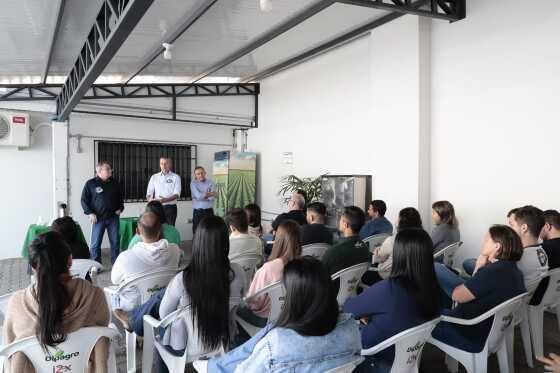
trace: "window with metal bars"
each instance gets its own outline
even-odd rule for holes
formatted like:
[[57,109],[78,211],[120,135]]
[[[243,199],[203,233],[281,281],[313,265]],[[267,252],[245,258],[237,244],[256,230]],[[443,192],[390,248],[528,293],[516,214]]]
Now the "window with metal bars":
[[146,201],[146,193],[149,180],[152,175],[160,171],[159,163],[160,157],[169,157],[172,161],[172,171],[181,177],[181,195],[179,200],[191,200],[190,188],[191,176],[196,163],[196,145],[148,143],[103,141],[97,140],[95,144],[97,151],[97,161],[107,161],[113,166],[113,177],[120,182],[124,195],[125,202],[141,202]]

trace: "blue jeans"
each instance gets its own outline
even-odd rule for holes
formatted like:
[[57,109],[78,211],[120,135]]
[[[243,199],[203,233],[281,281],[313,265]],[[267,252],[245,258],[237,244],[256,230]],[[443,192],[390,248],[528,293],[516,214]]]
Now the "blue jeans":
[[102,263],[101,252],[101,246],[105,230],[107,230],[111,248],[111,263],[114,263],[119,253],[119,218],[116,214],[114,217],[104,220],[97,221],[97,223],[93,224],[92,230],[91,247],[91,258],[97,262]]
[[448,268],[444,265],[440,263],[435,263],[434,265],[435,273],[441,288],[450,299],[454,289],[458,286],[465,283],[466,280]]
[[474,271],[476,263],[476,259],[466,259],[463,263],[463,268],[467,274],[472,275]]
[[159,319],[159,307],[163,298],[166,289],[163,288],[152,295],[146,302],[135,308],[132,311],[128,312],[129,320],[129,326],[139,337],[144,335],[143,315],[149,315],[155,318],[155,319]]

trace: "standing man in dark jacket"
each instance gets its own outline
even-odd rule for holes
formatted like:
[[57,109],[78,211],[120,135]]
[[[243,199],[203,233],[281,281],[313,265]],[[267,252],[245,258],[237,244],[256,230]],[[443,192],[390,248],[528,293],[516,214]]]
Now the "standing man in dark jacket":
[[101,264],[101,244],[105,230],[107,230],[111,248],[111,263],[114,263],[119,253],[119,216],[124,209],[123,199],[121,189],[119,183],[112,178],[112,166],[106,161],[100,161],[96,167],[96,177],[87,181],[82,191],[81,202],[84,213],[88,215],[92,224],[91,253],[91,258]]

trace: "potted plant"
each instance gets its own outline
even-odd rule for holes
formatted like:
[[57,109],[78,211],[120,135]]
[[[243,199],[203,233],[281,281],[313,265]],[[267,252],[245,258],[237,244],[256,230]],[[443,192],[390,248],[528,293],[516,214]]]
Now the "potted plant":
[[300,178],[294,175],[285,175],[280,180],[280,189],[277,194],[283,198],[284,203],[288,203],[293,193],[300,189],[306,193],[307,199],[307,203],[318,201],[321,196],[321,180],[324,175],[321,175],[315,178],[307,177]]

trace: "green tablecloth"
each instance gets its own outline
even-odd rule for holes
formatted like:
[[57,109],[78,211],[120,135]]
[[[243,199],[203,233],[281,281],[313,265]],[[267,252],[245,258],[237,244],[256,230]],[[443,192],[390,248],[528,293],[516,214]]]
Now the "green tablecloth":
[[126,217],[124,218],[120,218],[119,226],[120,246],[120,250],[121,252],[128,249],[129,243],[132,239],[136,233],[136,229],[138,221],[138,217]]
[[[49,226],[33,224],[29,226],[27,231],[22,249],[21,256],[24,258],[28,258],[28,249],[30,244],[36,237],[38,235],[49,231]],[[77,225],[78,229],[78,239],[85,243],[87,243],[84,236],[80,225]]]

